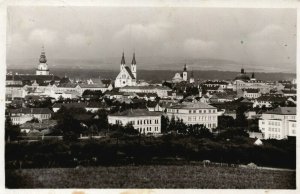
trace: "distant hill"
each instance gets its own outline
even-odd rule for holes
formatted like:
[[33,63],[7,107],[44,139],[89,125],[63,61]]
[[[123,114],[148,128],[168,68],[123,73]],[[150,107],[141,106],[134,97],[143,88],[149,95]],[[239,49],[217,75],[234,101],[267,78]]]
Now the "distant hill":
[[[92,78],[97,78],[101,77],[103,79],[115,79],[115,78],[119,72],[118,70],[111,70],[89,69],[75,69],[77,68],[69,69],[55,69],[51,69],[51,73],[62,77],[66,75],[71,78],[85,78],[83,79]],[[239,72],[225,71],[221,71],[211,70],[205,71],[193,70],[195,80],[199,79],[200,80],[214,79],[223,80],[229,80],[234,79]],[[175,73],[180,71],[168,70],[138,70],[138,79],[147,80],[159,80],[159,81],[172,79]],[[273,81],[278,80],[290,80],[296,78],[296,74],[290,73],[255,73],[255,78],[262,80],[269,80]],[[11,72],[9,71],[25,74],[31,74],[36,71],[33,69],[9,69],[6,71]],[[251,72],[248,73],[251,75]],[[190,71],[189,74],[190,77]]]

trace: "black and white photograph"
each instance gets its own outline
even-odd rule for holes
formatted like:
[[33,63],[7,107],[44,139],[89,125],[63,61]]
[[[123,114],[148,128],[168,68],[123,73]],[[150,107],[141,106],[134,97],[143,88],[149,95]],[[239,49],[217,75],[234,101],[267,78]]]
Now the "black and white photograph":
[[5,190],[42,189],[195,189],[242,189],[296,191],[296,157],[297,109],[297,7],[237,7],[193,6],[189,4],[166,4],[162,1],[154,6],[139,3],[106,6],[74,5],[61,2],[57,5],[11,4],[5,8],[5,38],[3,42],[5,62],[2,66],[3,78],[3,137]]

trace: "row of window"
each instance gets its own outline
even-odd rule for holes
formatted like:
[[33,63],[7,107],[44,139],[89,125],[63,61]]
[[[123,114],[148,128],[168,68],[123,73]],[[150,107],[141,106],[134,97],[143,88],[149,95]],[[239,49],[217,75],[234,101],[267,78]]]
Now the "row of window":
[[[207,109],[209,110],[203,109],[205,110],[199,109],[201,110],[189,110],[189,113],[215,113],[218,112],[214,109]],[[167,112],[178,113],[179,113],[179,109],[168,109]]]
[[269,128],[269,131],[276,132],[280,132],[280,128]]
[[195,117],[197,116],[190,117],[189,115],[188,120],[189,121],[198,121],[196,120],[201,121],[212,121],[210,120],[215,121],[217,120],[217,116],[203,116]]
[[[137,125],[152,124],[159,124],[159,120],[157,119],[153,120],[147,119],[143,120],[137,120],[137,122],[133,121],[129,121],[128,123],[133,125],[137,124]],[[118,120],[116,120],[116,124],[122,124],[122,121]]]
[[279,140],[280,136],[281,135],[276,134],[269,134],[269,138],[278,138]]
[[[140,133],[151,132],[153,127],[146,127],[142,128],[137,128],[137,129]],[[156,131],[156,133],[159,129],[159,127],[154,127],[154,131]]]

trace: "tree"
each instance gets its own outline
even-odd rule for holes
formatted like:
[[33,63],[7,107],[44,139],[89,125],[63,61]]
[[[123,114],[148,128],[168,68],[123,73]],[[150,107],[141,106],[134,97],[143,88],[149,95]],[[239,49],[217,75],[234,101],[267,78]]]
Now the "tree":
[[194,125],[189,125],[187,130],[189,135],[200,138],[212,138],[213,136],[213,135],[208,128],[207,129],[204,125],[196,124]]
[[162,115],[161,118],[161,132],[163,133],[167,133],[169,128],[170,122],[169,117],[167,116]]
[[62,117],[59,118],[58,123],[56,127],[56,129],[61,130],[63,134],[63,139],[66,141],[74,141],[78,139],[83,132],[84,130],[84,128],[78,120],[74,119],[72,115],[69,113],[65,113],[67,114],[63,114]]
[[234,127],[235,122],[233,117],[224,115],[223,116],[219,116],[218,119],[218,128],[221,129],[225,129],[230,127]]
[[5,138],[6,142],[8,140],[16,140],[17,138],[20,134],[21,133],[19,125],[13,125],[10,117],[8,116],[6,116],[5,121]]
[[236,113],[236,126],[239,127],[246,127],[247,125],[247,120],[245,115],[246,109],[247,111],[247,106],[243,105],[241,105],[237,108]]

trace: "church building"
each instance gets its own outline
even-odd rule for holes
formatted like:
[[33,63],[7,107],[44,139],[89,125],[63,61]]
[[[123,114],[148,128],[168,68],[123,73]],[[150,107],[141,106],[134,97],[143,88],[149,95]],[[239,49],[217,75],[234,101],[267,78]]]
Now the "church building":
[[131,67],[129,67],[127,66],[125,60],[124,53],[123,51],[120,67],[120,72],[116,78],[115,82],[115,86],[116,88],[120,88],[126,86],[136,86],[137,78],[137,73],[136,64],[135,53],[133,54],[133,58],[131,63]]
[[[188,80],[188,76],[187,67],[185,63],[183,70],[183,72],[181,73],[176,73],[174,77],[172,78],[172,82],[175,83],[179,83],[184,81],[187,82]],[[194,83],[195,82],[194,78],[193,73],[192,74],[189,81],[190,83]]]

